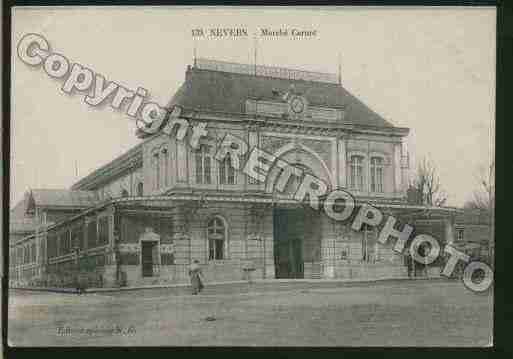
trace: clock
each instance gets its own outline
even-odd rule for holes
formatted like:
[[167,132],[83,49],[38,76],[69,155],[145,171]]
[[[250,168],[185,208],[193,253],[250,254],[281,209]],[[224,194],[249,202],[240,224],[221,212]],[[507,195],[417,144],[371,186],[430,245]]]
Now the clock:
[[305,104],[304,99],[298,96],[293,96],[289,103],[290,105],[291,110],[296,114],[299,114],[303,112],[305,108]]

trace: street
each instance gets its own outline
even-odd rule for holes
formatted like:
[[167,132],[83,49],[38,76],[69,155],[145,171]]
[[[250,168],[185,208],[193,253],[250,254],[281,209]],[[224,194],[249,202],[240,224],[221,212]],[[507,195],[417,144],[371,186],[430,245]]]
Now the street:
[[228,292],[224,290],[208,290],[197,296],[185,294],[173,295],[166,288],[119,292],[91,293],[83,295],[9,290],[8,338],[11,345],[18,346],[195,346],[215,345],[236,346],[488,346],[492,344],[493,313],[493,293],[477,294],[466,289],[460,281],[404,281],[400,282],[367,283],[363,285],[329,288],[309,288],[309,283],[289,289],[242,292]]

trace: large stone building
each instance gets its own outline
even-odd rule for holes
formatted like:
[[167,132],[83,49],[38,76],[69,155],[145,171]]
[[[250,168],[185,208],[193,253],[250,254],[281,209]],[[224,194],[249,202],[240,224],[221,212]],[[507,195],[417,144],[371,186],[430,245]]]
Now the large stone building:
[[435,221],[436,234],[441,241],[451,241],[453,225],[449,209],[433,209],[405,204],[408,161],[402,142],[410,130],[394,126],[348,92],[334,75],[198,59],[186,69],[185,80],[168,105],[182,108],[181,117],[192,123],[207,122],[208,136],[201,139],[199,150],[189,147],[188,142],[162,132],[145,138],[135,147],[77,182],[68,190],[29,190],[22,201],[11,211],[10,268],[11,285],[72,285],[77,273],[92,286],[107,286],[187,282],[190,262],[199,259],[206,281],[240,280],[250,275],[254,278],[371,278],[406,275],[403,256],[376,242],[378,229],[369,227],[357,232],[352,230],[349,223],[339,223],[293,199],[299,179],[289,181],[283,193],[272,188],[281,169],[274,166],[265,182],[259,182],[234,169],[228,157],[220,163],[213,158],[224,134],[229,133],[245,140],[250,146],[262,149],[324,181],[329,189],[346,188],[361,202],[368,202],[406,223],[428,221]]

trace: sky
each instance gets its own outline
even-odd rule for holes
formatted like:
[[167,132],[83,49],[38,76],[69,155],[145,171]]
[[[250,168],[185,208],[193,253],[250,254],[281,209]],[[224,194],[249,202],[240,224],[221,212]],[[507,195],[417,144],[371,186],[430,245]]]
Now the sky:
[[[462,206],[477,186],[475,176],[480,167],[488,165],[494,157],[496,8],[473,7],[469,8],[361,8],[355,7],[293,8],[145,7],[96,7],[18,8],[13,10],[11,126],[11,208],[29,188],[68,188],[79,179],[136,145],[135,124],[123,111],[105,107],[91,107],[84,102],[85,93],[64,94],[60,89],[64,81],[49,77],[41,67],[30,67],[16,57],[16,45],[27,32],[41,34],[47,39],[52,50],[132,90],[142,87],[149,91],[148,100],[165,105],[183,81],[187,65],[192,64],[195,47],[197,56],[253,64],[255,41],[252,35],[264,28],[281,29],[316,30],[317,36],[307,39],[257,37],[257,64],[324,72],[337,73],[340,61],[343,86],[394,125],[411,128],[406,142],[411,159],[410,167],[414,170],[417,160],[427,155],[436,164],[442,185],[448,196],[448,206]],[[247,27],[250,37],[193,40],[191,33],[194,28],[233,28]]]

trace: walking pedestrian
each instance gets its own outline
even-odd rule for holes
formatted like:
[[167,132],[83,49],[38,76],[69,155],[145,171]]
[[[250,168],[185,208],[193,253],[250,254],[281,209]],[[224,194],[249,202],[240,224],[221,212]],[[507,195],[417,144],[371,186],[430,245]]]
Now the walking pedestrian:
[[193,262],[191,265],[189,272],[190,280],[191,280],[192,292],[193,295],[197,295],[200,291],[201,292],[204,287],[203,282],[202,272],[198,260],[193,260]]

